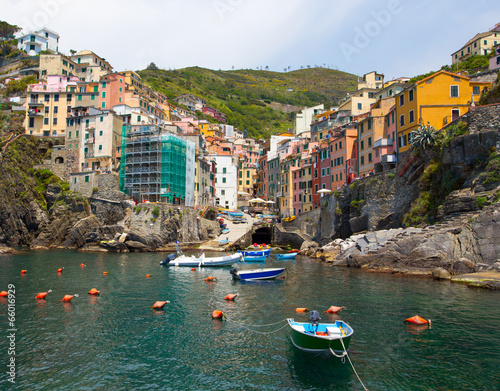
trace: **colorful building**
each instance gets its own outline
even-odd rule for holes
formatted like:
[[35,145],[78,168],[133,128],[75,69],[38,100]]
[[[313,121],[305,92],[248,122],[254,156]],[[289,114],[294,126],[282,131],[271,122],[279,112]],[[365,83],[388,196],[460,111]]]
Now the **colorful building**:
[[456,64],[461,62],[465,60],[469,57],[473,55],[488,55],[494,46],[500,43],[500,22],[493,27],[493,28],[486,32],[476,34],[473,38],[472,38],[461,48],[452,54],[452,64]]

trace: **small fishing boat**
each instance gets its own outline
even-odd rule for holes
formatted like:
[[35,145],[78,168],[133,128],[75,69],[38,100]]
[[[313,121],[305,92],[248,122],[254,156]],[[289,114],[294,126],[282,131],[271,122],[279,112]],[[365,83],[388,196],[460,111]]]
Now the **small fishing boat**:
[[219,245],[225,245],[229,243],[229,239],[225,238],[227,239],[223,239],[219,241]]
[[320,323],[319,311],[311,311],[309,322],[298,322],[291,318],[287,319],[289,325],[291,329],[291,340],[293,345],[299,349],[313,354],[326,356],[345,357],[349,348],[350,340],[354,332],[352,328],[342,320],[338,320],[332,323]]
[[230,272],[233,276],[234,279],[245,280],[261,280],[274,279],[279,277],[285,273],[286,269],[284,268],[259,268],[261,269],[242,270],[232,269]]
[[264,255],[262,256],[243,256],[243,261],[248,262],[265,262],[268,257],[269,256]]
[[223,230],[222,228],[221,234],[226,234],[230,232],[230,228],[224,228]]
[[245,251],[239,250],[238,252],[242,254],[244,258],[245,257],[264,256],[269,256],[271,252],[271,250],[269,247],[268,249],[253,251]]
[[161,264],[165,266],[176,266],[199,267],[227,266],[230,266],[237,262],[241,261],[242,257],[241,254],[237,253],[225,256],[217,257],[205,257],[205,254],[202,254],[198,256],[187,256],[183,254],[179,256],[172,260],[166,259]]
[[294,258],[298,255],[297,254],[296,252],[292,253],[288,253],[280,254],[276,254],[276,258],[279,259],[283,260],[288,259],[296,259]]

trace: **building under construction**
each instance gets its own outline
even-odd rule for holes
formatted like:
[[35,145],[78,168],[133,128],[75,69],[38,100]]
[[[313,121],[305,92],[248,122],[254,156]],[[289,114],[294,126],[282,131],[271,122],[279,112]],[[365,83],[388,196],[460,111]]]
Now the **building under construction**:
[[122,136],[122,148],[120,182],[120,190],[125,192],[131,196],[138,202],[164,202],[194,206],[195,160],[195,145],[191,141],[185,140],[154,125],[129,125],[123,127]]

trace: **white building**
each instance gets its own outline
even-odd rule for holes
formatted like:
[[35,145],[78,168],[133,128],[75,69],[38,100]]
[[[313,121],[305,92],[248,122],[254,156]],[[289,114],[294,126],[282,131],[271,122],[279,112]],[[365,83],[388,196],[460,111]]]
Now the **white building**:
[[323,104],[308,108],[304,108],[301,112],[297,113],[294,125],[294,134],[299,135],[304,132],[310,132],[310,126],[312,122],[314,116],[323,112],[324,110],[324,105]]
[[33,56],[39,54],[40,51],[44,51],[48,50],[54,53],[58,53],[59,34],[45,27],[41,29],[36,31],[32,31],[21,35],[17,37],[18,43],[18,49],[22,50],[29,54]]
[[233,209],[237,209],[238,176],[238,161],[236,156],[228,155],[210,155],[216,161],[215,186],[215,194],[216,204],[224,208]]

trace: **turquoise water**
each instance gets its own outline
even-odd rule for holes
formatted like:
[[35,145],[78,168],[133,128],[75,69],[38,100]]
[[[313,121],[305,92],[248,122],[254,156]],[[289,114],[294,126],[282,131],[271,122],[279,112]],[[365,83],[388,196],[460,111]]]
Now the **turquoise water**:
[[[500,320],[499,293],[472,289],[456,284],[434,282],[429,280],[364,273],[358,270],[330,267],[317,261],[301,257],[294,261],[268,261],[267,266],[287,265],[286,279],[266,282],[234,282],[227,268],[209,269],[163,268],[158,264],[165,254],[89,254],[66,251],[36,252],[0,257],[0,290],[7,290],[7,284],[14,284],[16,291],[16,385],[7,382],[7,300],[0,298],[0,390],[41,390],[363,390],[349,363],[312,357],[293,348],[283,320],[289,316],[304,321],[308,316],[294,313],[297,306],[320,310],[323,320],[334,320],[335,316],[322,313],[331,305],[347,307],[339,315],[356,330],[351,342],[351,359],[362,381],[369,390],[500,390]],[[416,314],[433,320],[432,329],[407,326],[401,321]],[[224,310],[229,321],[211,320],[212,310]],[[156,300],[171,300],[162,312],[150,308]],[[69,304],[60,302],[64,294],[80,294]],[[45,301],[36,301],[35,294],[53,289]],[[239,294],[234,302],[226,302],[223,297],[229,293]],[[100,289],[101,295],[95,298],[86,293],[92,288]],[[240,268],[257,268],[258,264],[242,264]],[[218,279],[211,284],[204,280],[210,275]],[[281,322],[264,328],[252,326]],[[65,268],[60,276],[56,272],[59,267]],[[21,269],[27,269],[27,275],[21,276]]]

